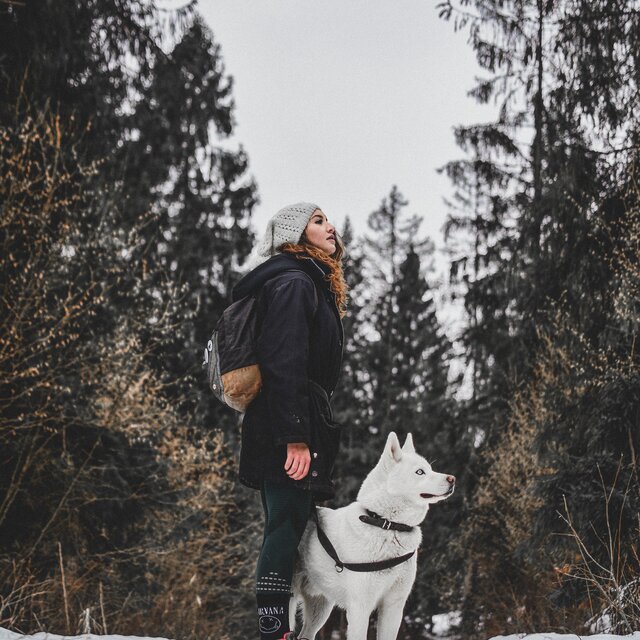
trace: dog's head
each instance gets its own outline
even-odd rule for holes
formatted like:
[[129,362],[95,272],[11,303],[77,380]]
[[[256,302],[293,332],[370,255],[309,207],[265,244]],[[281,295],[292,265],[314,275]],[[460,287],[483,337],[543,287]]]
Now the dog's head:
[[358,502],[368,503],[374,494],[379,498],[381,492],[393,498],[411,503],[417,506],[434,504],[451,496],[455,487],[455,477],[447,474],[435,472],[425,458],[416,453],[411,435],[409,433],[402,448],[395,433],[391,432],[388,436],[384,450],[378,463],[364,481],[358,495]]

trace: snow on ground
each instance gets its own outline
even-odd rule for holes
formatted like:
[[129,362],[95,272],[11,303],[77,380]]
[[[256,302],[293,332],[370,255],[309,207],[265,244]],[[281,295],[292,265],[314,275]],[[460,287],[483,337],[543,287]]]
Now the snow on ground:
[[442,638],[448,637],[452,628],[460,623],[461,615],[459,611],[454,611],[446,613],[438,614],[432,616],[433,627],[432,630],[433,635]]
[[[0,628],[0,640],[121,640],[167,640],[163,638],[144,638],[136,636],[82,634],[83,635],[70,636],[58,635],[44,632],[40,632],[32,635],[24,635]],[[640,631],[637,631],[632,634],[626,635],[601,634],[580,636],[573,634],[545,633],[519,634],[515,634],[503,636],[497,636],[489,640],[611,640],[640,640]]]
[[589,635],[563,634],[551,632],[547,633],[515,634],[503,636],[496,636],[490,640],[582,640],[619,640],[623,639],[628,640],[640,640],[640,631],[635,631],[634,633],[627,635],[601,634]]
[[163,638],[148,638],[136,636],[110,635],[106,635],[84,634],[72,636],[60,635],[44,632],[40,632],[30,635],[19,634],[0,627],[0,640],[73,640],[71,639],[80,640],[168,640]]

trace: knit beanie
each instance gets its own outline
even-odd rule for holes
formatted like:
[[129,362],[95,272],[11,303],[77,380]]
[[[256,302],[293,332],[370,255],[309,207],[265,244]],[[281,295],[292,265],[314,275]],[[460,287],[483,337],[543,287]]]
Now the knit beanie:
[[314,211],[320,208],[317,204],[302,202],[286,206],[279,210],[269,221],[262,239],[254,248],[244,268],[252,268],[276,253],[278,248],[285,243],[298,243]]
[[256,253],[261,256],[270,256],[275,254],[278,247],[285,243],[298,243],[314,211],[319,208],[316,204],[303,202],[286,206],[279,210],[268,222],[264,236],[256,248]]

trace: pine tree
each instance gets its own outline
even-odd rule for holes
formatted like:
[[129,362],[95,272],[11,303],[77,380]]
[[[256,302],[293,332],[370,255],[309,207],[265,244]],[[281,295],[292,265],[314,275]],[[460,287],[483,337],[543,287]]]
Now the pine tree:
[[[1,483],[8,498],[0,515],[2,598],[10,597],[14,586],[27,593],[35,576],[39,591],[5,612],[20,627],[63,622],[56,543],[80,601],[93,608],[104,585],[106,617],[112,630],[115,618],[134,629],[163,627],[163,600],[184,601],[183,614],[165,623],[194,630],[231,598],[236,611],[238,586],[251,559],[242,547],[225,537],[237,497],[226,475],[231,469],[231,454],[211,427],[219,413],[200,380],[183,384],[188,366],[199,368],[200,346],[228,296],[236,262],[248,251],[251,235],[247,222],[256,196],[244,152],[219,143],[233,131],[232,82],[224,71],[220,50],[196,14],[193,1],[180,10],[165,12],[149,2],[114,3],[110,1],[55,3],[47,0],[37,3],[0,3],[0,119],[3,226],[0,241],[14,265],[2,264],[2,341],[17,351],[2,363],[0,434],[5,455]],[[237,573],[216,576],[216,566],[235,566]],[[204,598],[190,585],[196,568]],[[229,556],[222,560],[217,544],[227,545]],[[30,166],[31,176],[14,172]],[[227,627],[239,624],[230,614]],[[203,565],[199,552],[212,560]]]
[[342,505],[354,500],[359,486],[369,469],[366,465],[369,459],[365,452],[367,447],[362,445],[368,439],[368,433],[371,386],[371,376],[366,365],[368,349],[368,337],[365,329],[367,312],[368,288],[364,273],[365,256],[361,241],[355,237],[350,219],[347,216],[341,236],[347,250],[343,265],[348,291],[347,313],[343,320],[345,339],[341,376],[332,401],[333,410],[337,419],[343,426],[339,458],[336,463],[335,476],[337,491],[336,503]]
[[[158,366],[169,370],[174,378],[190,374],[185,380],[183,392],[191,390],[194,404],[191,410],[206,424],[215,416],[226,414],[204,394],[199,370],[201,346],[205,343],[217,316],[230,301],[231,288],[236,278],[236,267],[250,251],[252,234],[247,225],[250,213],[257,200],[255,183],[247,177],[248,159],[243,150],[222,149],[217,140],[233,131],[232,81],[225,74],[219,46],[201,20],[196,17],[168,56],[158,60],[150,86],[140,89],[143,96],[131,118],[130,142],[122,155],[126,175],[145,177],[143,181],[127,181],[127,201],[133,213],[152,210],[155,217],[146,228],[144,251],[147,262],[182,290],[180,315],[189,314],[191,319],[166,347]],[[150,295],[158,285],[158,281],[147,284]]]
[[[429,460],[436,471],[455,475],[459,487],[466,482],[465,470],[470,448],[465,428],[458,419],[449,376],[449,362],[451,357],[452,345],[440,327],[435,308],[434,295],[422,270],[420,258],[410,242],[406,256],[400,267],[396,291],[397,312],[393,343],[392,377],[389,381],[394,399],[389,414],[395,430],[401,433],[411,432],[418,452]],[[421,566],[406,612],[407,630],[412,637],[421,638],[430,632],[432,616],[447,611],[447,603],[443,595],[446,591],[445,577],[454,569],[449,545],[462,515],[462,499],[465,492],[460,492],[451,499],[431,509],[424,524],[424,544],[429,550],[429,560]]]
[[[386,433],[394,429],[401,437],[412,431],[418,450],[434,462],[435,468],[455,475],[464,483],[464,468],[469,445],[464,428],[460,427],[448,377],[451,346],[438,321],[434,297],[426,276],[433,246],[428,240],[419,239],[419,218],[405,215],[406,202],[396,187],[371,216],[371,227],[376,233],[365,239],[364,248],[351,238],[350,224],[345,229],[348,252],[345,270],[350,289],[349,311],[345,320],[346,342],[344,370],[334,404],[336,415],[345,425],[340,457],[336,467],[339,505],[353,499],[364,477],[378,459]],[[425,532],[433,551],[428,568],[423,568],[417,580],[411,602],[406,611],[407,630],[412,636],[423,637],[424,621],[447,608],[442,596],[446,589],[441,579],[449,567],[447,544],[458,521],[453,510],[461,511],[458,497],[430,513]],[[386,405],[379,400],[386,397]]]
[[[400,311],[398,298],[402,279],[401,265],[407,254],[407,248],[417,255],[428,256],[434,247],[429,239],[419,240],[417,236],[420,220],[417,216],[405,217],[403,210],[407,203],[394,185],[388,197],[383,200],[379,209],[369,215],[368,226],[376,235],[366,237],[366,246],[369,256],[367,277],[372,291],[370,317],[370,329],[376,337],[371,343],[369,351],[369,367],[373,375],[370,433],[381,436],[394,429],[401,428],[401,433],[406,432],[397,413],[395,402],[401,384],[398,377],[397,361],[408,355],[400,355],[399,347],[404,343],[400,332],[410,328],[401,326],[399,318]],[[411,389],[402,388],[402,392],[412,393]],[[405,295],[403,302],[408,305],[409,301]]]
[[[229,301],[231,287],[236,277],[235,266],[249,252],[252,238],[248,222],[257,197],[254,181],[248,176],[248,159],[243,149],[234,150],[219,143],[234,131],[232,80],[225,72],[220,48],[198,14],[194,1],[168,13],[143,0],[122,4],[101,0],[93,3],[37,3],[27,8],[19,4],[2,5],[7,19],[0,22],[0,89],[7,98],[0,103],[0,123],[12,124],[16,110],[51,108],[66,123],[71,117],[84,132],[76,151],[85,163],[100,162],[100,170],[92,179],[92,190],[119,191],[114,233],[120,235],[130,254],[132,269],[119,291],[135,291],[138,306],[151,309],[160,295],[165,301],[166,312],[180,329],[151,354],[157,370],[182,381],[181,396],[191,396],[190,413],[196,413],[204,426],[220,420],[233,422],[231,415],[206,396],[199,369],[201,349],[216,318]],[[109,219],[99,202],[85,213],[85,233],[90,234]],[[119,314],[126,313],[128,300],[113,293],[111,326],[117,325]],[[135,243],[127,236],[135,232]]]
[[[495,123],[458,129],[458,138],[472,158],[446,167],[458,188],[456,203],[459,207],[450,228],[469,232],[471,244],[453,265],[453,276],[458,276],[470,322],[463,338],[474,370],[474,392],[465,409],[487,460],[505,460],[493,448],[522,434],[503,433],[509,425],[523,422],[509,400],[524,387],[530,392],[532,376],[550,342],[570,361],[580,358],[580,348],[556,327],[559,314],[574,332],[595,345],[606,346],[612,338],[610,328],[615,322],[612,258],[620,241],[618,224],[625,214],[618,192],[619,171],[608,159],[625,160],[638,140],[633,105],[637,105],[637,75],[630,69],[628,52],[638,44],[638,8],[635,2],[601,3],[521,1],[497,2],[477,1],[454,8],[452,1],[440,4],[444,16],[469,29],[479,63],[491,74],[471,92],[478,100],[501,99],[499,117]],[[582,442],[578,459],[551,454],[570,446],[575,434],[574,417],[565,421],[539,419],[537,426],[541,467],[557,466],[557,475],[545,478],[538,488],[546,499],[536,524],[539,535],[515,541],[502,532],[495,545],[514,554],[554,554],[568,539],[549,536],[559,530],[551,515],[563,508],[556,491],[580,468],[581,483],[596,466],[599,454]],[[476,582],[477,569],[472,560],[465,569],[462,607],[466,634],[478,633],[478,622],[492,617],[492,599],[472,603],[483,591]],[[506,562],[513,572],[496,594],[512,613],[527,599],[515,556]],[[538,404],[542,415],[554,415],[565,403],[558,389]],[[580,517],[597,519],[595,506],[584,501]],[[591,443],[606,435],[604,424],[592,424]],[[479,478],[494,471],[473,461],[474,472]],[[529,522],[533,516],[525,500],[521,507]],[[469,557],[483,555],[481,539]],[[483,576],[492,585],[499,584],[498,574]],[[519,507],[512,502],[505,511],[516,514]],[[624,446],[618,437],[613,448],[621,452]],[[499,571],[495,562],[483,566]],[[479,515],[471,510],[469,524]]]
[[[443,406],[447,404],[448,388],[448,365],[447,360],[451,346],[439,325],[432,292],[422,271],[420,259],[411,241],[404,261],[400,266],[399,278],[394,287],[397,310],[395,314],[396,328],[392,337],[392,365],[391,391],[394,401],[389,412],[394,414],[393,422],[398,425],[416,423],[415,417],[416,413],[429,422],[424,428],[427,433],[433,428],[432,436],[438,429],[436,425],[443,421]],[[425,441],[433,439],[426,436]]]

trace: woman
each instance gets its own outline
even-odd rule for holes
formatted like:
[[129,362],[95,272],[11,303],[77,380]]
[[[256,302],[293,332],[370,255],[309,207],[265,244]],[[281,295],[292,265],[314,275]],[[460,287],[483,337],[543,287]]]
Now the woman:
[[291,637],[288,620],[291,583],[295,553],[315,501],[333,497],[334,490],[331,475],[338,448],[339,428],[332,418],[330,400],[340,375],[344,337],[341,318],[345,315],[346,290],[341,263],[344,247],[333,226],[318,206],[311,203],[299,203],[282,208],[269,222],[264,236],[253,255],[263,262],[241,279],[234,289],[234,300],[252,294],[258,295],[258,317],[261,322],[257,349],[263,384],[261,391],[248,408],[243,419],[239,478],[244,485],[260,490],[265,517],[264,537],[256,571],[256,592],[261,640],[274,640]]

